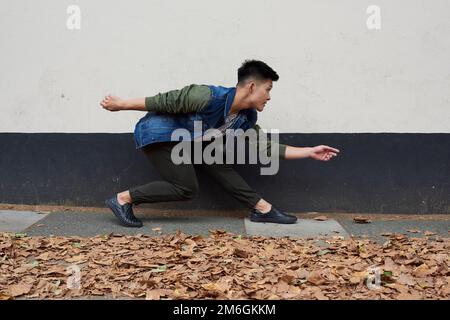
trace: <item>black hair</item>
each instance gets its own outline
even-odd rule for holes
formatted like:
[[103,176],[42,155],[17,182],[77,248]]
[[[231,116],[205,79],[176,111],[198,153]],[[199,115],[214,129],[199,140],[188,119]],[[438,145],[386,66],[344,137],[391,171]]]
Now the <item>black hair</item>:
[[243,84],[249,79],[264,80],[268,80],[277,81],[279,78],[278,74],[269,66],[265,63],[261,61],[257,60],[246,60],[241,66],[238,70],[238,85]]

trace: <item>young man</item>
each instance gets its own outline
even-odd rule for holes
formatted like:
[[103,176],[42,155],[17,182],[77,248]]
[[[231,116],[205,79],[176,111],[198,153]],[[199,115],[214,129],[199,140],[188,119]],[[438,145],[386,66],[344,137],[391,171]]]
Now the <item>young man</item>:
[[[238,70],[238,82],[236,87],[227,88],[220,86],[192,84],[181,89],[158,94],[150,97],[125,100],[111,95],[106,96],[101,103],[102,108],[110,111],[129,110],[147,111],[147,113],[136,125],[134,136],[137,148],[143,151],[164,180],[156,181],[121,192],[105,202],[122,224],[128,227],[141,227],[143,223],[134,216],[133,205],[167,201],[178,201],[194,199],[198,191],[198,184],[194,168],[191,163],[174,164],[171,157],[173,147],[180,142],[171,140],[172,132],[177,129],[185,129],[194,135],[196,121],[201,121],[203,133],[206,129],[217,128],[223,135],[226,129],[261,130],[256,123],[258,112],[262,112],[270,98],[270,93],[274,82],[279,79],[278,74],[264,62],[255,60],[246,60]],[[251,210],[250,219],[255,222],[264,222],[288,224],[295,223],[297,218],[277,209],[257,194],[229,164],[212,164],[202,164],[206,170],[225,190]],[[275,147],[281,159],[295,159],[310,158],[322,161],[328,161],[339,154],[339,150],[325,145],[313,147],[297,147],[280,144],[268,140],[263,147],[269,155]]]

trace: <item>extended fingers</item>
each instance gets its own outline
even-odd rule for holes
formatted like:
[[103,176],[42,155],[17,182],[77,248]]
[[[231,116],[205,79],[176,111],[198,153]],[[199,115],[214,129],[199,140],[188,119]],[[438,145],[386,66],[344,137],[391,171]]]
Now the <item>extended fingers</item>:
[[328,152],[324,154],[323,159],[324,161],[328,161],[332,158],[336,156],[337,156],[337,154],[333,152]]
[[337,149],[329,146],[324,146],[324,151],[331,151],[335,153],[339,153],[341,151]]

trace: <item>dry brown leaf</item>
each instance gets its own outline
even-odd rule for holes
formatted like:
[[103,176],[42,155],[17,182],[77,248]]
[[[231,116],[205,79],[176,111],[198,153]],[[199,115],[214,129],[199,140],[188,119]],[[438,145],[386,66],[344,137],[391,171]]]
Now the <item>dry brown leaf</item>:
[[12,297],[16,297],[21,296],[27,294],[31,291],[32,287],[32,284],[24,283],[25,284],[20,284],[12,285],[9,289],[10,294]]
[[309,282],[315,285],[321,285],[325,283],[326,281],[322,276],[320,271],[312,271],[309,275],[307,279]]
[[297,273],[297,278],[300,279],[307,279],[310,273],[307,270],[303,269],[298,269],[296,273]]
[[93,262],[99,265],[107,266],[111,266],[112,264],[112,260],[98,260],[92,259]]
[[227,234],[226,233],[226,231],[221,229],[218,229],[214,230],[210,229],[209,232],[212,234],[218,236]]
[[188,249],[181,251],[180,255],[183,257],[192,257],[193,253],[193,248],[191,245]]
[[216,283],[206,283],[208,284],[204,284],[200,286],[206,290],[211,291],[219,291],[219,289]]
[[371,223],[371,220],[368,218],[360,216],[356,216],[358,217],[354,217],[353,220],[356,223],[362,224],[366,224]]
[[395,263],[390,257],[386,257],[384,263],[384,268],[383,266],[384,271],[386,271],[397,272],[395,271],[399,268],[398,267]]
[[310,288],[313,290],[313,296],[318,300],[329,300],[329,298],[324,295],[321,289],[317,287]]
[[295,278],[295,276],[287,274],[284,275],[280,277],[280,281],[283,281],[289,284],[292,283],[292,282]]
[[314,220],[320,221],[324,221],[328,220],[328,217],[324,216],[317,216],[319,217],[315,217]]
[[[187,236],[180,232],[175,235],[136,235],[132,236],[110,235],[91,238],[69,237],[16,237],[0,234],[0,258],[3,262],[0,280],[0,299],[13,298],[9,291],[16,283],[33,285],[29,292],[21,295],[41,299],[82,297],[95,295],[104,296],[158,299],[164,298],[175,299],[312,299],[388,299],[405,298],[448,299],[450,294],[450,278],[448,274],[450,238],[410,238],[401,234],[390,234],[389,246],[383,246],[368,239],[357,238],[349,239],[334,236],[325,240],[328,244],[326,250],[315,239],[271,238],[261,236],[241,237],[220,230],[205,238]],[[82,269],[82,287],[77,290],[66,290],[65,280],[70,274],[65,274],[68,264],[78,263]],[[368,289],[362,282],[374,264],[382,271],[382,291]]]
[[288,292],[290,287],[289,284],[283,281],[279,281],[275,286],[275,291],[278,293],[286,293]]
[[161,290],[157,289],[153,289],[155,290],[147,290],[146,295],[146,300],[160,300],[162,294]]
[[422,298],[422,296],[418,294],[401,293],[396,296],[397,301],[398,300],[421,300]]
[[11,300],[13,297],[11,295],[3,293],[0,293],[0,301],[3,300]]
[[80,254],[82,255],[75,256],[68,258],[65,259],[66,262],[73,263],[80,263],[85,262],[89,259],[88,258],[86,255]]
[[51,260],[53,259],[53,255],[55,255],[51,252],[45,252],[41,254],[35,259],[41,260],[45,260],[46,261]]
[[416,268],[412,271],[412,274],[416,277],[420,278],[428,276],[432,270],[426,265],[428,264],[422,264]]
[[359,284],[361,282],[361,278],[357,276],[352,276],[349,280],[350,283],[353,284]]
[[414,286],[416,283],[413,277],[409,274],[403,274],[403,273],[398,277],[397,281],[398,283],[411,286]]
[[241,258],[247,258],[249,255],[249,253],[243,249],[239,248],[234,248],[233,255],[234,255]]
[[65,267],[61,265],[55,265],[57,266],[52,266],[45,270],[44,270],[40,272],[44,275],[48,275],[52,274],[57,275],[67,275],[67,271],[66,267]]

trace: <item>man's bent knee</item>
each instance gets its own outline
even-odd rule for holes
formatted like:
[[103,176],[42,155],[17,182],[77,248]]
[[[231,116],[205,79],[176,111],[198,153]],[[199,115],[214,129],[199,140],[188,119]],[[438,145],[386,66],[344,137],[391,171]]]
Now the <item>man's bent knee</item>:
[[199,192],[199,188],[198,183],[193,183],[189,185],[175,185],[175,186],[177,189],[179,196],[184,200],[191,200],[196,198]]

